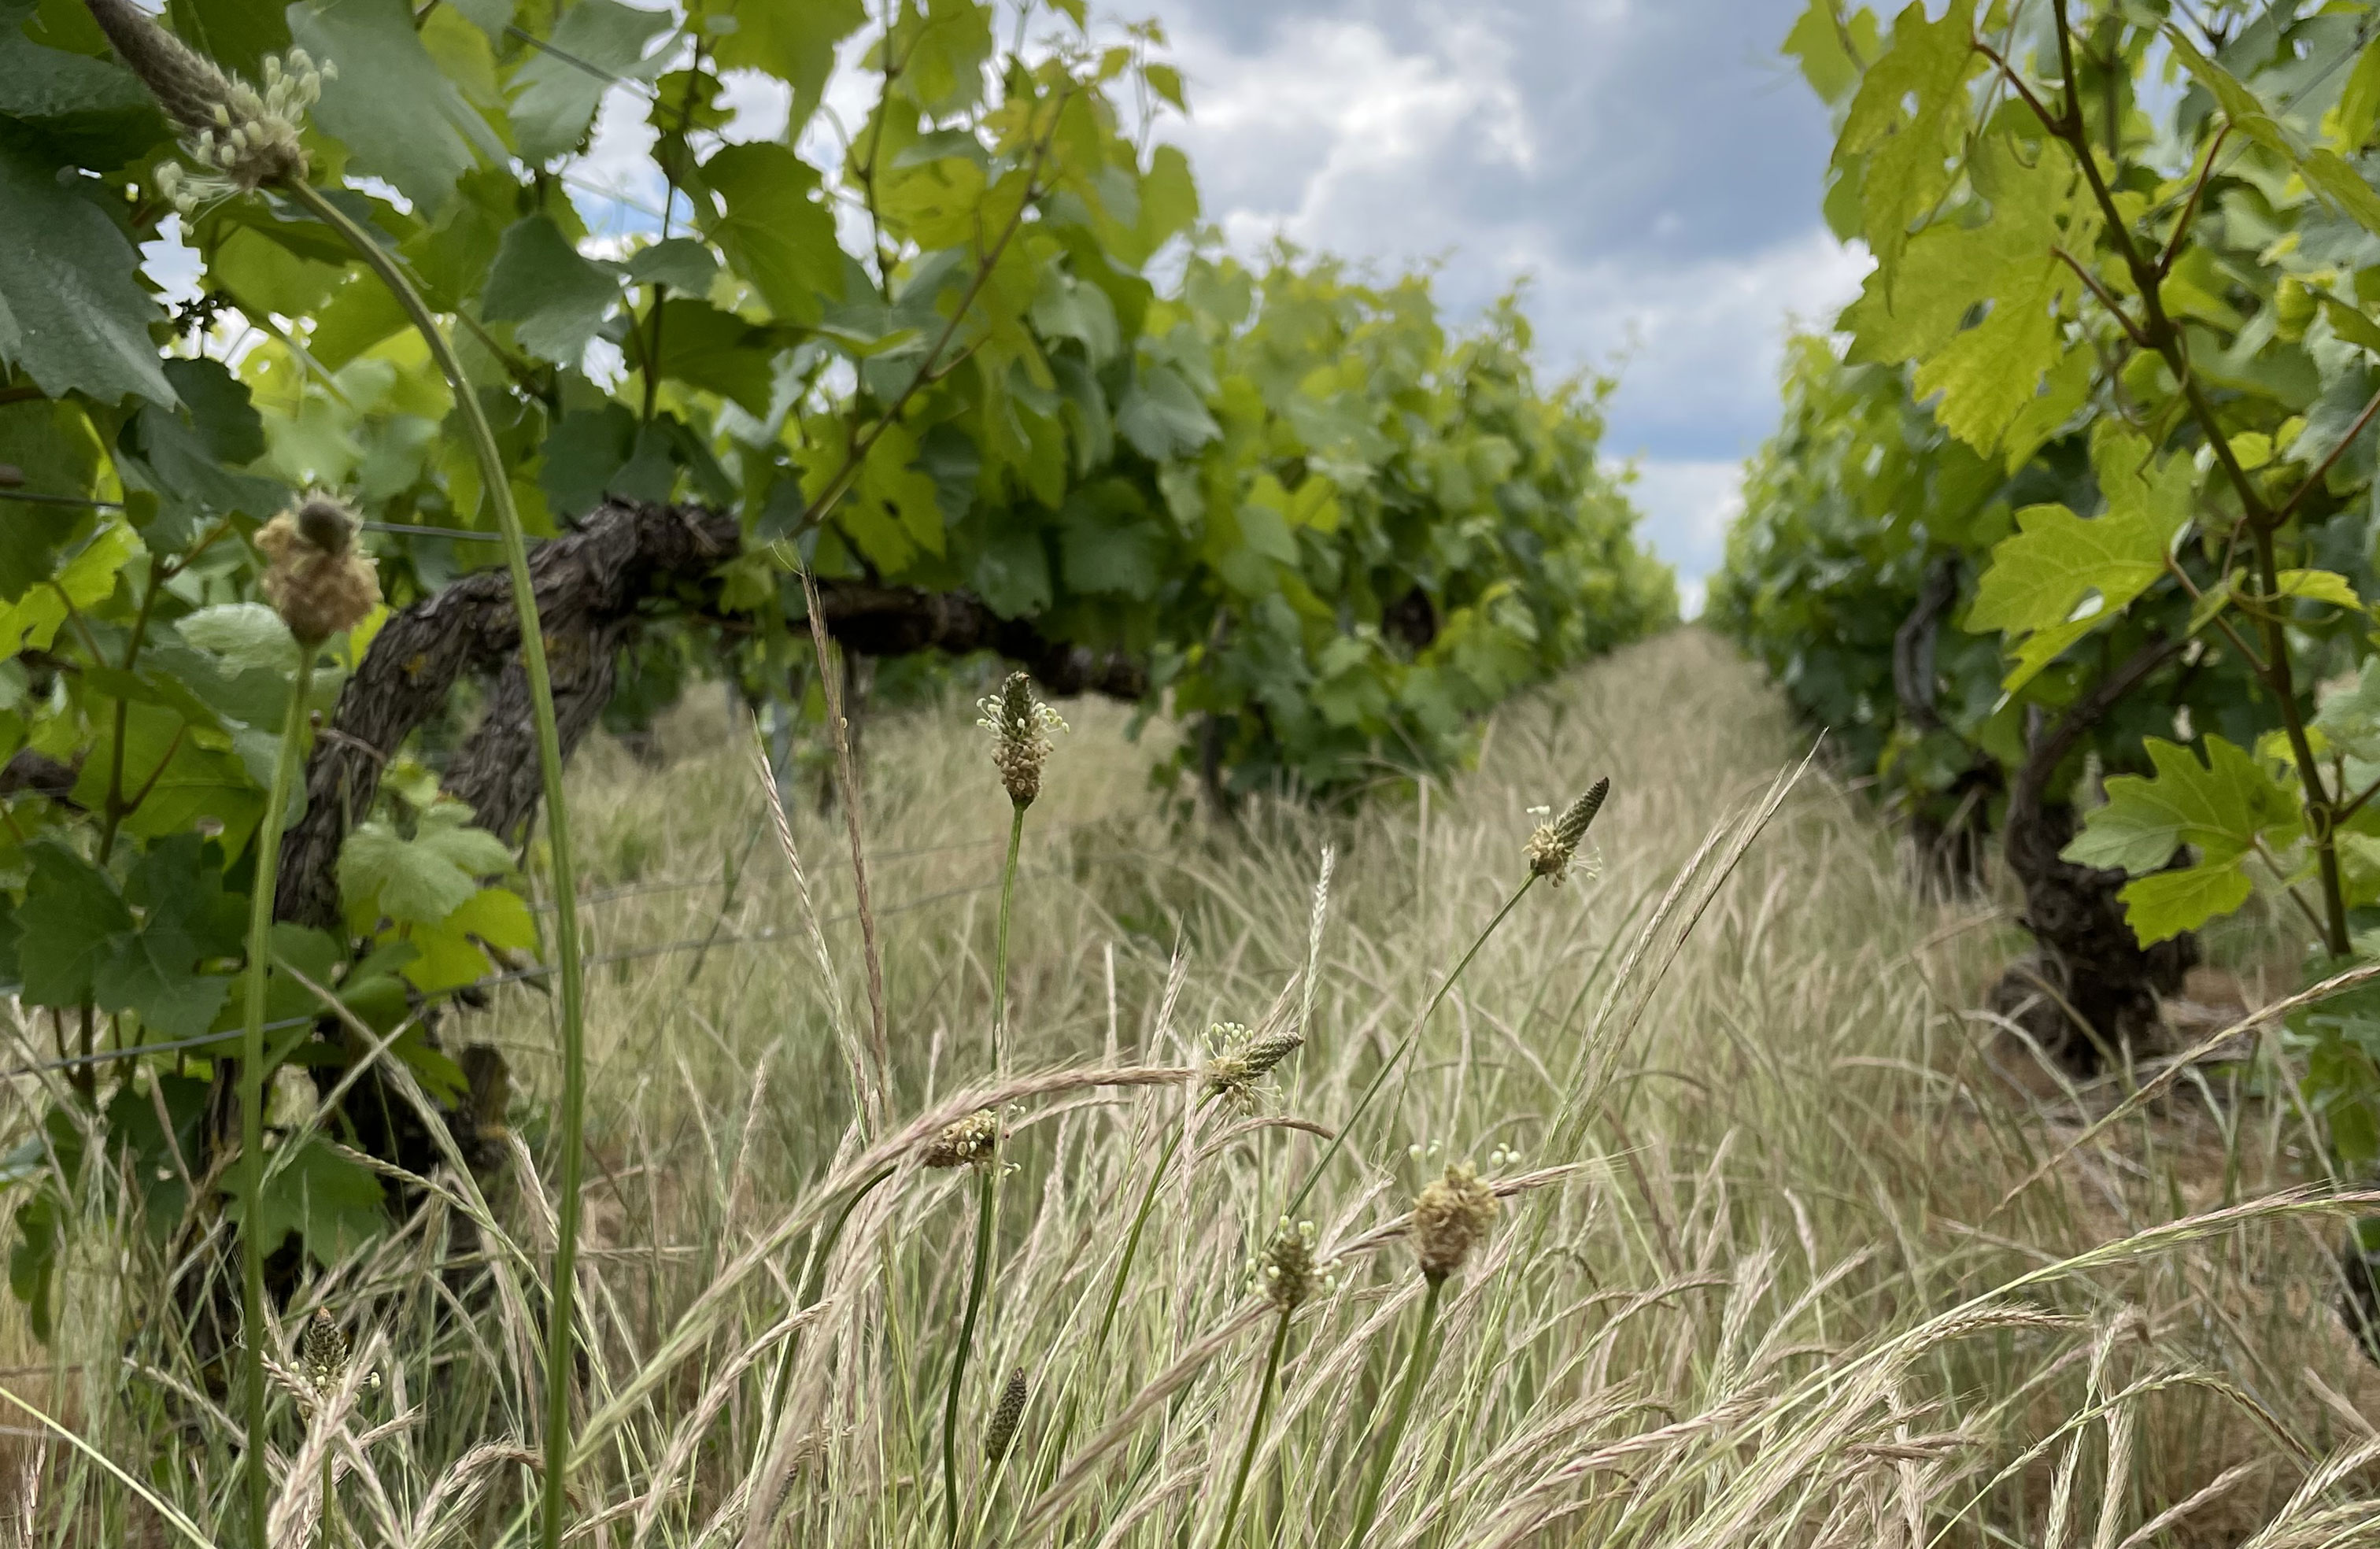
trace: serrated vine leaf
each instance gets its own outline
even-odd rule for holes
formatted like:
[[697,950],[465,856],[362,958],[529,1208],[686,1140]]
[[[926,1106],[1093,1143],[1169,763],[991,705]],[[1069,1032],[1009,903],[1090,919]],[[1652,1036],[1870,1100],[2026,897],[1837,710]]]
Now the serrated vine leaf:
[[412,838],[405,838],[387,823],[373,821],[358,826],[342,848],[338,863],[339,890],[350,921],[366,928],[382,917],[401,924],[435,925],[444,921],[480,892],[481,878],[511,872],[512,855],[493,834],[469,826],[470,811],[459,803],[441,802],[423,814]]
[[512,322],[520,346],[536,358],[559,364],[576,365],[622,293],[618,266],[588,261],[563,235],[551,217],[540,213],[525,218],[505,230],[481,297],[483,313],[490,322]]
[[604,91],[612,80],[648,80],[660,70],[664,56],[644,57],[651,38],[670,28],[667,13],[621,5],[614,0],[576,0],[556,21],[546,48],[528,50],[513,76],[509,115],[520,156],[532,164],[545,163],[577,147],[591,128]]
[[2247,902],[2253,887],[2243,869],[2235,864],[2216,865],[2202,864],[2175,871],[2157,872],[2131,881],[2119,893],[2129,926],[2141,945],[2150,945],[2198,928],[2216,918],[2231,913]]
[[385,178],[427,215],[443,210],[464,174],[483,164],[503,165],[506,149],[485,119],[440,68],[415,29],[411,8],[401,0],[296,0],[286,11],[292,40],[316,61],[336,65],[312,113],[315,125],[345,144],[354,170]]
[[[327,1141],[316,1136],[297,1143],[294,1150],[268,1156],[266,1181],[255,1226],[268,1252],[275,1251],[291,1234],[297,1234],[309,1258],[326,1267],[386,1233],[389,1224],[379,1178],[370,1169],[337,1151]],[[224,1216],[237,1225],[245,1222],[243,1201],[228,1194]]]
[[2010,692],[2022,687],[2076,640],[2114,617],[2163,574],[2172,541],[2191,518],[2195,472],[2185,458],[2153,459],[2145,441],[2121,430],[2108,430],[2095,439],[2093,457],[2107,506],[2095,518],[2082,518],[2062,506],[2032,506],[2017,513],[2018,532],[1996,545],[1967,619],[1967,628],[2002,630],[2017,660],[2001,685]]
[[62,187],[51,164],[21,146],[0,140],[0,360],[22,372],[49,396],[79,392],[110,405],[130,396],[167,404],[175,398],[147,330],[161,312],[134,279],[138,254],[96,203],[100,189]]
[[2180,846],[2193,847],[2205,863],[2227,864],[2251,852],[2259,837],[2280,844],[2299,819],[2295,797],[2247,751],[2219,737],[2204,738],[2205,764],[2189,748],[2159,738],[2147,738],[2143,746],[2155,772],[2154,776],[2115,775],[2106,781],[2107,801],[2087,814],[2083,831],[2061,851],[2063,858],[2081,864],[2125,870],[2138,875],[2164,866]]
[[1963,6],[1951,6],[1939,19],[1929,19],[1922,4],[1911,4],[1895,18],[1889,50],[1866,72],[1850,107],[1839,140],[1837,155],[1868,157],[1863,202],[1867,230],[1880,266],[1888,274],[1898,264],[1911,225],[1929,211],[1951,183],[1951,162],[1962,139],[1970,110],[1966,82],[1985,63],[1972,45],[1972,22]]

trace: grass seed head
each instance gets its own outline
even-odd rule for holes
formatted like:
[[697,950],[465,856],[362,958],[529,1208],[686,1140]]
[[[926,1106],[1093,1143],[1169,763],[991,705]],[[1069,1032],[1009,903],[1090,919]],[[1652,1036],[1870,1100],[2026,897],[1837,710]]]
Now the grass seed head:
[[1301,1221],[1293,1227],[1284,1216],[1276,1234],[1256,1263],[1256,1272],[1261,1292],[1276,1309],[1285,1313],[1304,1303],[1330,1285],[1327,1275],[1329,1266],[1318,1261],[1315,1250],[1317,1229],[1311,1221]]
[[986,1436],[985,1454],[988,1466],[997,1466],[1014,1443],[1024,1415],[1028,1387],[1026,1372],[1020,1366],[1012,1370],[992,1417]]
[[302,1370],[308,1381],[320,1392],[327,1392],[337,1385],[344,1375],[348,1357],[347,1341],[328,1308],[319,1309],[309,1322],[302,1337],[300,1352]]
[[1499,1210],[1494,1191],[1480,1182],[1472,1168],[1463,1164],[1449,1164],[1442,1178],[1425,1187],[1417,1200],[1413,1214],[1412,1231],[1422,1273],[1434,1283],[1459,1272],[1474,1247],[1485,1237]]
[[1241,1023],[1220,1023],[1208,1033],[1210,1051],[1206,1068],[1206,1087],[1210,1093],[1242,1113],[1255,1112],[1262,1101],[1262,1079],[1304,1043],[1303,1036],[1293,1030],[1259,1036]]
[[1053,747],[1048,734],[1067,729],[1064,722],[1050,706],[1033,696],[1028,674],[1020,671],[1010,674],[999,693],[979,700],[980,725],[995,736],[993,761],[1015,807],[1029,806],[1038,795],[1043,766]]
[[[1571,868],[1580,844],[1609,794],[1609,779],[1602,779],[1562,811],[1561,815],[1537,826],[1525,848],[1531,872],[1559,885]],[[1596,863],[1590,859],[1586,866],[1592,870]]]
[[309,495],[295,510],[280,513],[258,531],[256,542],[269,561],[261,587],[267,598],[302,644],[315,644],[354,627],[381,604],[375,563],[355,546],[356,518],[337,502],[319,494]]
[[127,65],[140,78],[183,135],[182,149],[200,169],[196,172],[169,162],[157,170],[158,189],[187,215],[217,200],[252,191],[268,182],[305,177],[310,164],[301,139],[308,110],[319,100],[322,81],[336,75],[327,61],[319,69],[302,50],[263,60],[261,91],[189,48],[129,0],[91,0],[90,11]]
[[988,1165],[995,1154],[999,1134],[998,1118],[990,1109],[978,1111],[949,1125],[926,1144],[922,1157],[925,1165],[935,1168],[949,1168],[964,1165]]

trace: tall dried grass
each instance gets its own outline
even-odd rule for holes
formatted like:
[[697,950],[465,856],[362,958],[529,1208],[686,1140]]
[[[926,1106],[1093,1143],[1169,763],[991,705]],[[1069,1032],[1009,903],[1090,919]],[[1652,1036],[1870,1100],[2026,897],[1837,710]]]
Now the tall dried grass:
[[[2306,1188],[2317,1153],[2265,1035],[2105,1128],[2001,1208],[2001,1199],[2147,1074],[2079,1090],[2028,1073],[2025,1049],[1968,1007],[2019,937],[1988,904],[1915,905],[1889,841],[1726,649],[1690,629],[1639,646],[1497,716],[1474,774],[1342,815],[1259,804],[1238,831],[1168,823],[1118,710],[1077,704],[1026,830],[1008,982],[1011,1079],[988,1067],[992,924],[1010,806],[964,704],[871,726],[866,806],[895,1116],[874,1132],[853,1124],[852,1072],[870,1033],[841,817],[793,814],[799,886],[780,856],[741,733],[713,701],[680,711],[660,771],[599,748],[575,774],[592,979],[583,1384],[573,1542],[625,1545],[942,1545],[939,1410],[973,1243],[965,1175],[920,1169],[918,1141],[990,1102],[1009,1126],[995,1292],[973,1337],[961,1543],[1210,1548],[1246,1444],[1275,1319],[1248,1273],[1292,1193],[1454,961],[1524,872],[1529,814],[1610,774],[1598,879],[1534,888],[1482,950],[1302,1206],[1336,1277],[1289,1321],[1233,1542],[1337,1548],[1347,1540],[1425,1286],[1401,1226],[1416,1190],[1451,1161],[1474,1161],[1502,1200],[1495,1228],[1439,1297],[1429,1359],[1364,1542],[1377,1546],[2310,1543],[2371,1533],[2380,1383],[2329,1313],[2336,1218],[2373,1201]],[[449,1165],[399,1232],[310,1285],[286,1321],[330,1305],[384,1378],[310,1437],[291,1411],[277,1473],[333,1453],[344,1518],[358,1544],[522,1543],[535,1500],[542,1273],[553,1248],[549,1136],[524,1098],[508,1177],[486,1191]],[[7,1326],[12,1390],[75,1432],[79,1446],[23,1414],[0,1469],[24,1545],[203,1541],[232,1487],[236,1431],[170,1326],[134,1319],[170,1270],[93,1211],[78,1235],[60,1336],[42,1349]],[[1288,1024],[1309,995],[1305,1037],[1258,1115],[1198,1103],[1209,1026]],[[500,1043],[521,1087],[552,1090],[551,1003],[519,984],[449,1033]],[[1185,1124],[1111,1336],[1095,1339],[1117,1260],[1168,1135]],[[1318,973],[1305,981],[1313,880],[1324,845],[1338,854]],[[980,1445],[1021,1368],[1028,1397],[998,1460]],[[480,1239],[468,1265],[439,1265],[464,1221]]]

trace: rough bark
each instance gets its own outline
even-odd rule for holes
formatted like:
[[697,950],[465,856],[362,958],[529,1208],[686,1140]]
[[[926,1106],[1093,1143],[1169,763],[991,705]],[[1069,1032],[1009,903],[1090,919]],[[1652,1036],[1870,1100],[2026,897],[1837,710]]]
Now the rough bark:
[[[276,910],[282,919],[327,929],[337,921],[335,856],[354,818],[370,809],[386,762],[467,677],[493,680],[485,713],[444,774],[443,788],[472,805],[482,826],[513,840],[535,815],[541,790],[526,678],[518,660],[518,632],[505,571],[492,569],[473,574],[390,617],[344,690],[309,763],[306,811],[284,841]],[[569,534],[537,545],[530,557],[565,758],[596,723],[612,690],[616,661],[649,604],[665,596],[699,599],[707,577],[739,549],[735,516],[698,507],[611,504],[598,509]],[[1052,694],[1141,698],[1148,689],[1146,666],[1130,657],[1051,640],[1028,621],[1002,618],[973,596],[827,579],[819,585],[828,631],[852,653],[868,656],[992,651],[1024,666]]]
[[1936,708],[1937,684],[1935,666],[1936,642],[1940,624],[1958,595],[1960,565],[1955,555],[1939,560],[1928,574],[1912,611],[1896,631],[1892,661],[1895,689],[1902,721],[1921,731],[1937,730],[1942,725]]
[[2007,970],[1992,994],[1993,1008],[2024,1027],[2048,1052],[2082,1074],[2097,1070],[2107,1055],[2154,1028],[2159,1019],[2158,996],[2175,993],[2199,957],[2195,938],[2186,933],[2143,949],[2132,934],[2117,895],[2127,880],[2124,871],[2094,868],[2065,860],[2058,853],[2075,834],[2073,810],[2048,794],[2055,773],[2088,729],[2180,647],[2160,639],[2145,645],[2108,675],[2045,734],[2034,736],[2010,787],[2004,855],[2011,872],[2024,886],[2025,910],[2020,921],[2036,937],[2037,954]]
[[[446,776],[446,787],[474,806],[483,825],[508,836],[517,833],[533,811],[540,785],[525,681],[517,659],[519,635],[506,572],[493,568],[472,574],[390,617],[343,691],[308,767],[307,810],[288,834],[281,858],[277,913],[285,920],[327,928],[337,921],[335,856],[354,818],[370,810],[386,762],[414,730],[442,708],[465,677],[495,677],[486,716],[459,752]],[[647,598],[700,581],[737,547],[735,518],[691,507],[611,505],[593,513],[577,531],[536,546],[529,564],[549,651],[566,755],[594,722],[609,691],[617,650]]]
[[1002,618],[979,600],[963,592],[934,593],[861,581],[819,579],[821,610],[831,636],[854,653],[880,657],[904,655],[929,650],[956,654],[990,651],[1026,668],[1050,694],[1070,697],[1088,692],[1123,700],[1141,699],[1148,688],[1146,665],[1122,653],[1099,653],[1081,646],[1049,640],[1028,620]]
[[[1923,896],[1962,896],[1982,887],[1987,833],[1985,816],[1988,799],[2000,788],[1997,762],[1980,757],[1947,794],[1957,803],[1948,822],[1921,813],[1911,820],[1912,886]],[[1940,627],[1958,597],[1961,566],[1957,556],[1944,556],[1929,571],[1912,611],[1896,631],[1891,662],[1900,722],[1917,731],[1929,732],[1944,728],[1938,711],[1936,647]]]

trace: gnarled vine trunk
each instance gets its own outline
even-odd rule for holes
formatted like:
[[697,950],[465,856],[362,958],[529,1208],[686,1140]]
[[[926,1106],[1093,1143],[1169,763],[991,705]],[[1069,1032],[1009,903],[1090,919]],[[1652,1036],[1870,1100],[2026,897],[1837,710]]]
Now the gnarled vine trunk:
[[2028,752],[2010,786],[2004,852],[2006,861],[2025,890],[2022,923],[2037,940],[2037,953],[2009,969],[1993,991],[1992,1008],[2021,1025],[2053,1055],[2082,1074],[2098,1070],[2106,1056],[2155,1028],[2159,1018],[2158,996],[2174,994],[2199,956],[2194,937],[2187,933],[2144,947],[2135,939],[2118,896],[2128,874],[2065,860],[2059,853],[2076,832],[2072,807],[2050,797],[2050,781],[2083,734],[2179,647],[2176,643],[2155,639],[2109,674],[2048,730],[2030,736]]

